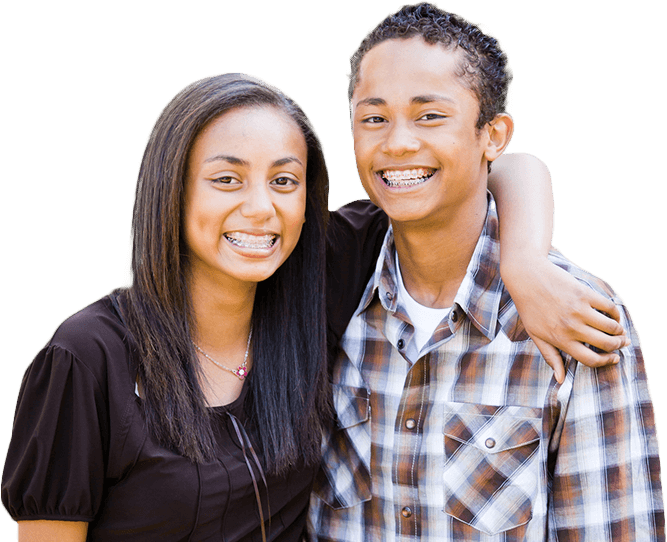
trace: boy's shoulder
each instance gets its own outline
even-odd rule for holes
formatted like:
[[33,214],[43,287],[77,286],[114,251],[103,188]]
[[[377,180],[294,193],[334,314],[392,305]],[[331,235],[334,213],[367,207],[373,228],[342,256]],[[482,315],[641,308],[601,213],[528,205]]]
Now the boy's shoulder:
[[566,271],[571,275],[597,292],[612,300],[619,305],[623,303],[611,286],[605,281],[576,265],[557,250],[552,248],[549,254],[549,260],[556,265]]

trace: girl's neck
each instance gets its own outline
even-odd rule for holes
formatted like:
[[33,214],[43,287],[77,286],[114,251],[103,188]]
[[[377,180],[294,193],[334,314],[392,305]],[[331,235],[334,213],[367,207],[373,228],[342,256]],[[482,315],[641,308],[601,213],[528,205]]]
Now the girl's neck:
[[194,323],[193,340],[203,348],[212,351],[208,354],[227,352],[245,341],[249,333],[256,289],[256,283],[235,284],[224,288],[217,284],[213,284],[209,282],[192,280],[189,287]]

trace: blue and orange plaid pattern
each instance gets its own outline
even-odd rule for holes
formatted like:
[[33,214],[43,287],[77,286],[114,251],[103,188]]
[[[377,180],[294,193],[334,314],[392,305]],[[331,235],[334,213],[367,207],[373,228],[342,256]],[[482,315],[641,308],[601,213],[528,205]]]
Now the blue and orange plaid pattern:
[[567,378],[560,386],[525,330],[499,275],[498,215],[490,195],[487,220],[449,316],[441,322],[414,365],[402,355],[415,331],[397,295],[393,234],[388,231],[375,273],[344,336],[334,371],[334,400],[338,425],[323,443],[323,464],[311,502],[309,533],[312,539],[358,541],[578,541],[664,541],[664,517],[655,426],[639,341],[627,312],[608,285],[553,252],[552,261],[620,305],[624,324],[633,344],[622,350],[620,364],[593,370],[566,356]]

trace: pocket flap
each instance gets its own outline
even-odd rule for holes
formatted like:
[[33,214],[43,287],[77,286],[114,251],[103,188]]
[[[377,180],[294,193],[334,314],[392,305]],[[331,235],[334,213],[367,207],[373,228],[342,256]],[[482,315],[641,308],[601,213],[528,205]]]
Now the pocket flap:
[[369,393],[367,389],[338,385],[333,385],[333,400],[339,428],[343,429],[348,428],[368,420],[370,407],[369,397]]
[[542,409],[536,408],[513,406],[496,406],[462,403],[447,403],[445,409],[445,422],[444,431],[445,435],[461,443],[472,445],[487,453],[498,453],[536,441],[540,438],[542,419]]

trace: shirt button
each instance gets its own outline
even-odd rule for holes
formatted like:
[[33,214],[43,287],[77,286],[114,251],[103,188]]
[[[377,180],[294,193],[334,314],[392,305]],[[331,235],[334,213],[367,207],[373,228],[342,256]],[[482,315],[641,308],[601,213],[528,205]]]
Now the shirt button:
[[393,298],[393,294],[391,292],[387,292],[386,295],[386,297],[390,302]]
[[487,438],[485,441],[485,446],[490,449],[494,448],[496,444],[496,441],[492,438]]
[[457,312],[454,309],[451,314],[451,318],[452,322],[456,323],[457,322],[459,317]]
[[412,511],[410,507],[404,507],[401,512],[402,516],[405,518],[410,518],[412,515]]
[[416,423],[414,419],[407,419],[405,423],[405,427],[410,430],[414,429],[416,427]]
[[399,339],[397,345],[399,350],[403,349],[405,345],[405,343],[403,339]]

